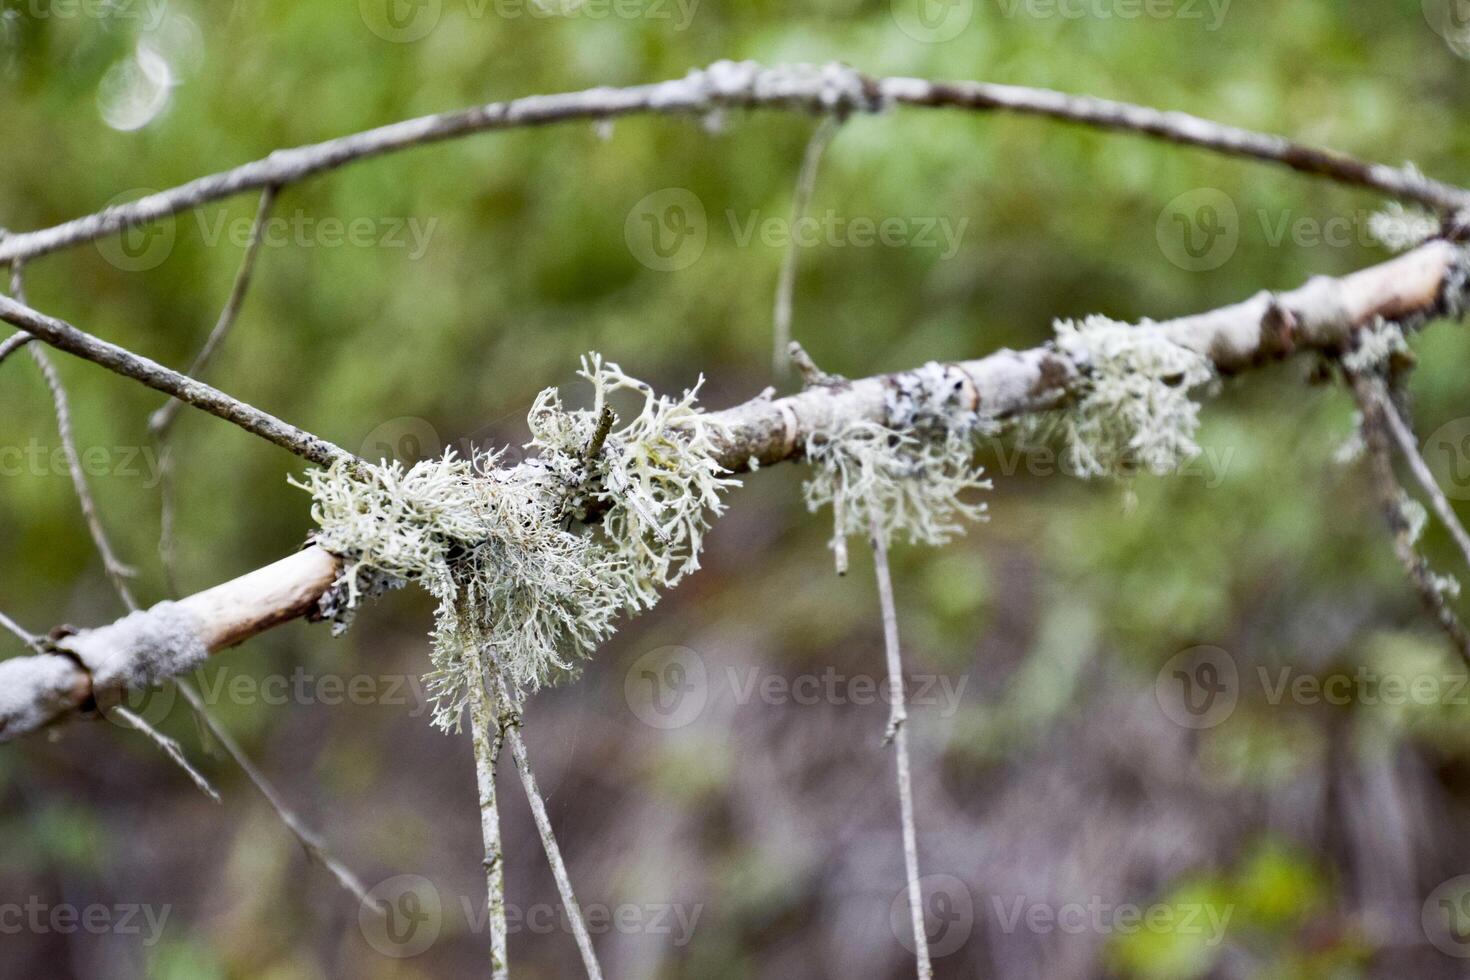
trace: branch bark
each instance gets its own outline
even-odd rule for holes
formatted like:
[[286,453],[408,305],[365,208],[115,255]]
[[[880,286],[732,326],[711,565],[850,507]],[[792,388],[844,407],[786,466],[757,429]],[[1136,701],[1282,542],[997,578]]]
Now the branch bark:
[[[1403,321],[1461,314],[1466,298],[1470,256],[1458,245],[1437,239],[1391,260],[1340,278],[1316,277],[1298,289],[1278,294],[1263,292],[1242,303],[1160,324],[1174,341],[1207,354],[1222,373],[1233,374],[1299,350],[1338,351],[1357,328],[1378,318]],[[139,623],[129,618],[57,641],[60,652],[14,658],[0,664],[0,742],[7,741],[90,707],[103,692],[95,689],[95,664],[108,664],[108,678],[136,677],[127,664],[108,663],[109,657],[138,657]],[[839,417],[887,422],[889,394],[906,383],[905,373],[869,377],[834,387],[818,386],[785,398],[760,397],[713,415],[726,431],[717,452],[718,461],[733,473],[800,457],[809,434],[830,428]],[[280,623],[308,614],[340,574],[340,560],[319,547],[311,547],[276,563],[171,605],[166,611],[170,622],[178,623],[180,610],[195,623],[197,643],[210,653],[233,646]],[[1002,350],[980,359],[956,363],[971,408],[1000,419],[1052,406],[1067,398],[1082,375],[1078,366],[1049,344],[1023,351]],[[179,674],[193,667],[187,658],[181,658]]]
[[577,92],[533,96],[415,118],[315,144],[275,151],[265,158],[52,227],[0,236],[0,265],[46,254],[245,192],[284,186],[363,159],[481,132],[581,120],[602,120],[636,114],[703,115],[731,108],[796,110],[842,117],[858,112],[880,112],[892,106],[1010,112],[1045,117],[1113,131],[1129,132],[1238,157],[1265,161],[1451,213],[1470,207],[1470,191],[1424,177],[1416,171],[1362,161],[1342,154],[1176,112],[1044,89],[970,81],[940,82],[905,77],[873,78],[841,64],[762,67],[758,63],[721,61],[677,79],[623,88],[600,87]]

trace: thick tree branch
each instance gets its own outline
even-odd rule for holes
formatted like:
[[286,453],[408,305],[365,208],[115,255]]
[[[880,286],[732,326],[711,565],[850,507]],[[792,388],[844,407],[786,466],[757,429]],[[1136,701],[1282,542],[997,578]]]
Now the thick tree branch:
[[1470,207],[1470,191],[1424,177],[1414,171],[1361,161],[1342,154],[1176,112],[1050,90],[979,82],[936,82],[914,78],[872,78],[841,64],[763,67],[755,63],[721,61],[679,79],[622,88],[600,87],[577,92],[533,96],[411,119],[327,141],[273,152],[267,157],[46,229],[0,236],[0,265],[52,252],[245,192],[284,186],[349,163],[474,133],[579,120],[601,120],[634,114],[703,115],[729,108],[797,110],[843,117],[856,112],[879,112],[891,106],[942,107],[1036,115],[1109,130],[1130,132],[1239,157],[1266,161],[1451,213]]
[[[209,653],[235,645],[271,627],[311,612],[341,571],[339,560],[319,547],[310,547],[277,563],[188,598],[58,641],[64,652],[18,657],[0,664],[0,742],[29,732],[93,704],[100,683],[125,685],[183,673],[197,665],[197,658],[139,646],[149,617],[165,616],[171,624],[191,622],[197,647]],[[1207,354],[1222,373],[1233,373],[1302,349],[1338,351],[1357,328],[1378,318],[1405,321],[1460,314],[1467,295],[1467,252],[1455,244],[1436,240],[1389,261],[1340,278],[1316,277],[1298,289],[1278,294],[1262,293],[1242,303],[1160,324],[1176,342]],[[887,422],[890,395],[909,379],[903,373],[870,377],[837,386],[817,386],[785,398],[760,397],[712,416],[724,430],[716,457],[731,472],[801,457],[809,434],[830,429],[837,418]],[[1081,376],[1078,366],[1050,344],[1024,351],[1005,350],[955,365],[971,408],[995,417],[1008,417],[1057,404],[1068,396]]]

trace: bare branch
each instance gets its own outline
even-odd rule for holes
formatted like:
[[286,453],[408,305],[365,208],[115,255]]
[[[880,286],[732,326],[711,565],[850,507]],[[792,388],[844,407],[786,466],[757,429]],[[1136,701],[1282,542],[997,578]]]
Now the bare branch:
[[32,342],[37,338],[24,331],[18,331],[0,343],[0,363],[22,347]]
[[472,737],[475,759],[484,854],[483,866],[486,878],[487,898],[487,916],[491,938],[491,980],[508,980],[508,932],[505,903],[504,853],[500,825],[496,782],[498,761],[503,741],[504,729],[482,677],[470,679]]
[[[220,345],[228,335],[237,319],[252,280],[256,260],[263,235],[263,229],[271,211],[277,191],[274,185],[269,185],[262,192],[256,217],[252,226],[249,239],[229,295],[213,329],[193,361],[185,373],[192,378],[202,378],[204,370]],[[182,404],[179,400],[171,399],[150,416],[149,428],[160,442],[166,438]]]
[[500,706],[500,727],[510,743],[512,753],[549,865],[551,869],[589,980],[602,980],[602,974],[579,903],[576,898],[542,797],[539,791],[520,729],[523,709],[507,685],[496,661],[487,673],[492,673]]
[[93,362],[202,409],[315,463],[327,465],[350,454],[331,443],[234,398],[217,389],[85,332],[66,322],[39,312],[13,299],[0,296],[0,319],[29,332],[52,346]]
[[929,954],[918,859],[914,801],[913,796],[903,673],[895,607],[886,544],[876,517],[872,523],[872,544],[882,619],[890,694],[890,713],[883,744],[894,743],[896,752],[896,771],[900,803],[903,848],[905,861],[907,888],[918,976],[920,980],[931,980],[933,972]]
[[296,838],[309,857],[328,871],[342,887],[360,903],[379,910],[358,877],[330,853],[320,838],[288,806],[273,785],[231,736],[208,711],[199,693],[188,681],[180,679],[177,685],[197,717],[226,752],[244,772],[291,834]]
[[36,653],[44,654],[46,652],[42,646],[38,637],[30,633],[9,617],[0,611],[0,627],[13,634]]
[[1377,399],[1382,410],[1383,420],[1422,489],[1429,498],[1436,512],[1458,546],[1466,563],[1470,566],[1470,537],[1439,485],[1419,449],[1417,440],[1390,397],[1384,392]]
[[914,78],[872,78],[844,65],[763,67],[755,63],[723,61],[675,80],[621,88],[602,87],[555,95],[538,95],[412,119],[315,144],[274,151],[271,156],[46,229],[0,237],[0,265],[52,252],[245,192],[284,185],[361,160],[474,133],[576,120],[600,121],[633,114],[704,115],[732,108],[797,110],[843,117],[856,112],[877,112],[894,105],[1008,112],[1046,117],[1103,129],[1135,133],[1228,155],[1261,160],[1449,212],[1470,206],[1470,191],[1429,179],[1413,171],[1360,161],[1341,154],[1175,112],[1043,89],[977,82],[935,82]]
[[1390,401],[1380,378],[1353,372],[1344,372],[1362,415],[1362,431],[1369,458],[1370,470],[1383,514],[1394,539],[1395,552],[1426,609],[1449,638],[1466,663],[1470,665],[1470,636],[1455,613],[1428,562],[1416,547],[1413,530],[1404,514],[1403,505],[1407,497],[1394,472],[1391,457],[1389,428],[1385,408]]
[[[90,535],[102,559],[105,571],[128,610],[136,610],[138,607],[126,580],[136,573],[117,558],[99,518],[95,501],[91,493],[75,440],[67,392],[47,353],[38,346],[31,346],[30,352],[41,373],[52,398],[59,436],[71,479]],[[15,262],[11,272],[11,294],[20,304],[25,302],[22,262]]]
[[218,805],[221,801],[220,795],[207,780],[186,758],[178,742],[158,731],[142,718],[122,705],[116,705],[109,710],[109,714],[116,715],[143,734],[161,750],[181,769],[187,774],[201,792]]
[[[1300,349],[1338,351],[1357,328],[1379,317],[1396,321],[1458,313],[1466,298],[1465,251],[1449,242],[1434,241],[1382,264],[1340,278],[1316,277],[1297,290],[1279,294],[1262,293],[1244,303],[1159,324],[1174,341],[1207,354],[1222,373],[1237,372]],[[721,434],[715,457],[732,473],[800,457],[810,433],[830,430],[836,418],[887,423],[887,393],[915,379],[896,374],[859,379],[839,387],[816,386],[786,398],[759,397],[711,416]],[[176,603],[197,619],[200,643],[211,652],[231,646],[269,628],[312,611],[340,573],[340,559],[313,546],[279,562]],[[1007,417],[1053,406],[1070,395],[1080,375],[1076,363],[1050,345],[1019,352],[1006,350],[951,366],[967,381],[965,407],[993,417]],[[24,656],[0,664],[0,742],[24,734],[81,708],[92,695],[92,682],[84,668],[55,655],[62,663],[26,666]],[[115,623],[62,640],[67,649],[108,650],[127,634]]]
[[793,197],[790,223],[791,239],[780,270],[773,314],[774,331],[773,366],[777,377],[784,377],[789,367],[793,298],[799,246],[795,230],[807,211],[815,186],[816,177],[821,158],[835,135],[839,125],[838,119],[829,117],[819,123],[806,148]]

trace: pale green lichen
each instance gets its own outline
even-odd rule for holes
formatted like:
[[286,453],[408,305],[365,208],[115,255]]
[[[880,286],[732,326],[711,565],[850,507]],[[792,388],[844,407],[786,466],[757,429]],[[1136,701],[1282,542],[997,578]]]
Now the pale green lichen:
[[968,498],[972,491],[991,489],[974,457],[974,436],[990,429],[974,412],[957,405],[955,388],[947,375],[955,369],[933,364],[899,378],[890,389],[886,411],[890,425],[859,419],[842,420],[834,428],[811,433],[805,452],[814,472],[802,487],[810,511],[831,504],[835,523],[832,544],[840,571],[845,571],[845,541],[848,536],[880,534],[885,543],[902,534],[910,543],[943,544],[963,531],[962,520],[984,520],[986,503]]
[[1404,252],[1419,245],[1440,233],[1440,221],[1433,213],[1417,207],[1406,207],[1398,202],[1390,202],[1383,210],[1373,213],[1368,220],[1368,229],[1371,237],[1390,250],[1396,252]]
[[1372,323],[1357,332],[1355,348],[1341,354],[1341,364],[1350,374],[1380,374],[1386,371],[1394,358],[1406,354],[1409,349],[1402,326],[1378,316]]
[[[482,682],[489,649],[511,683],[530,690],[566,674],[613,632],[618,615],[647,609],[660,593],[695,569],[709,515],[723,509],[718,494],[732,484],[713,457],[713,423],[694,406],[697,387],[677,399],[662,397],[594,355],[584,361],[581,374],[594,388],[592,408],[566,410],[555,388],[541,392],[528,418],[538,457],[516,467],[500,468],[496,453],[467,460],[451,454],[406,468],[399,464],[338,463],[329,469],[310,471],[300,485],[313,495],[318,544],[345,558],[340,586],[351,609],[365,574],[418,581],[438,600],[429,682],[438,726],[455,730],[474,686]],[[625,425],[617,426],[607,404],[608,395],[624,390],[638,392],[642,411]],[[601,523],[590,527],[575,520],[601,516]]]
[[1078,366],[1083,378],[1074,400],[1060,409],[1021,420],[1022,440],[1036,442],[1054,433],[1062,439],[1067,469],[1078,477],[1127,476],[1141,470],[1160,475],[1173,473],[1201,451],[1196,440],[1199,406],[1190,396],[1191,390],[1216,378],[1211,361],[1198,352],[1174,342],[1158,324],[1146,323],[1135,326],[1092,315],[1081,321],[1057,321],[1055,346]]

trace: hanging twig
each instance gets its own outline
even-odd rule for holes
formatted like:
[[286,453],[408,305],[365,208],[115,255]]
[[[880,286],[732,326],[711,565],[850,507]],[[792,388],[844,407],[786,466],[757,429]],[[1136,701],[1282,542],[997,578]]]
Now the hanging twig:
[[36,653],[45,653],[44,647],[40,644],[40,639],[27,631],[16,622],[0,611],[0,627],[13,634]]
[[792,331],[793,299],[798,252],[797,227],[804,217],[813,195],[820,159],[841,125],[835,117],[826,117],[818,124],[807,145],[793,198],[788,236],[789,244],[781,266],[775,298],[773,364],[777,378],[788,374]]
[[1458,546],[1466,563],[1470,566],[1470,537],[1420,452],[1417,440],[1392,399],[1383,388],[1383,382],[1369,379],[1374,391],[1373,396],[1380,406],[1387,427],[1416,480],[1431,502],[1432,506]]
[[222,803],[218,793],[207,780],[186,758],[178,742],[156,730],[142,718],[122,705],[117,705],[108,710],[108,714],[118,716],[144,735],[171,758],[191,779],[199,789],[204,794],[217,804]]
[[[501,710],[500,728],[510,743],[513,758],[564,907],[589,980],[602,980],[602,974],[579,903],[576,898],[542,797],[539,791],[521,732],[522,708],[507,685],[498,663],[492,658],[488,668],[496,687]],[[491,683],[488,676],[484,683]]]
[[875,518],[871,526],[871,537],[882,620],[890,691],[890,713],[883,741],[895,747],[897,774],[907,886],[915,953],[919,980],[931,980],[933,971],[929,955],[919,868],[910,758],[907,733],[907,715],[897,621],[889,567],[887,547],[882,531]]
[[177,686],[201,723],[241,769],[268,803],[282,823],[298,841],[309,857],[328,871],[342,887],[358,901],[381,913],[383,909],[379,903],[373,900],[359,878],[330,852],[320,838],[290,808],[261,770],[253,762],[223,726],[212,716],[199,693],[190,682],[180,679]]
[[1395,552],[1426,608],[1450,639],[1463,659],[1470,665],[1470,638],[1448,601],[1440,580],[1416,546],[1414,531],[1402,508],[1408,497],[1394,472],[1391,455],[1389,428],[1384,409],[1386,394],[1382,393],[1381,380],[1369,375],[1345,371],[1346,378],[1358,404],[1362,419],[1361,427],[1370,465],[1370,471],[1384,517],[1393,535]]
[[34,336],[24,331],[18,331],[0,342],[0,364],[17,350],[36,339]]
[[487,892],[487,913],[491,942],[491,980],[505,980],[508,976],[508,930],[506,921],[504,859],[499,816],[496,782],[498,760],[504,737],[503,727],[481,676],[470,678],[472,737],[476,767]]
[[[59,435],[71,480],[90,535],[102,559],[105,571],[129,610],[135,610],[137,606],[126,580],[134,574],[133,570],[118,560],[102,525],[88,484],[74,436],[68,396],[59,376],[48,355],[38,346],[32,346],[30,350],[52,397]],[[25,303],[25,295],[22,262],[17,262],[12,266],[10,288],[12,296],[21,303]]]
[[[275,185],[267,185],[262,192],[247,244],[228,297],[210,334],[185,373],[192,378],[201,378],[212,357],[231,331],[238,317],[252,280],[256,260],[263,237],[264,226],[270,215],[277,192]],[[149,428],[161,445],[167,436],[183,404],[178,400],[170,399],[149,418]]]

